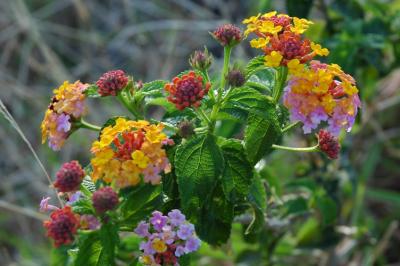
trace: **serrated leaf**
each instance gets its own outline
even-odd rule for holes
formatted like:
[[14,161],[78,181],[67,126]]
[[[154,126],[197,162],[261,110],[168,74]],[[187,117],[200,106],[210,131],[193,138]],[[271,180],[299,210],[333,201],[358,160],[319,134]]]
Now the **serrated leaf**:
[[160,97],[152,99],[151,99],[145,103],[148,105],[154,105],[163,107],[169,113],[177,110],[175,106],[175,105],[168,101],[166,97]]
[[92,195],[92,193],[96,191],[96,189],[95,185],[91,179],[91,177],[87,175],[88,176],[85,176],[80,186],[80,190],[86,197],[90,198]]
[[93,208],[92,203],[90,198],[82,198],[76,201],[77,202],[72,203],[72,208],[75,213],[82,214],[93,214],[95,213]]
[[218,184],[213,190],[211,195],[205,199],[197,222],[195,223],[196,231],[200,238],[204,241],[212,245],[219,245],[223,243],[226,243],[230,236],[232,223],[233,219],[233,204],[231,203],[224,197],[221,184]]
[[276,143],[281,134],[281,129],[275,113],[275,108],[272,106],[266,110],[266,115],[270,117],[269,120],[254,114],[250,114],[248,118],[247,125],[245,132],[244,140],[245,150],[248,158],[251,164],[254,165],[266,154],[270,151],[272,144]]
[[117,227],[110,222],[103,224],[99,232],[99,236],[102,247],[102,251],[99,260],[106,265],[115,265],[115,249],[118,244],[119,240],[118,231],[117,232]]
[[266,67],[264,64],[265,61],[264,56],[256,56],[250,60],[245,69],[245,73],[246,79],[247,79],[256,72],[261,69],[266,68]]
[[252,234],[260,232],[265,223],[264,213],[266,209],[266,194],[265,189],[258,174],[254,174],[253,181],[250,188],[250,192],[248,196],[249,201],[251,205],[252,211],[252,221],[246,229],[245,234]]
[[253,176],[253,168],[244,155],[244,149],[242,145],[239,141],[232,140],[228,140],[221,144],[220,148],[221,147],[225,162],[225,167],[222,176],[222,184],[223,190],[225,195],[228,200],[234,201],[235,198],[239,197],[241,198],[246,196],[249,192],[250,187]]
[[224,162],[222,154],[213,135],[208,134],[206,135],[198,136],[178,146],[175,157],[175,169],[183,210],[188,217],[192,217],[199,212],[199,210],[204,200],[209,194],[210,190],[214,187],[218,178],[222,173],[224,165]]
[[86,89],[83,93],[88,97],[93,98],[97,98],[102,97],[98,92],[98,87],[94,84],[91,85],[87,88]]
[[76,260],[75,261],[75,265],[96,266],[107,266],[108,264],[101,260],[100,260],[102,252],[103,252],[103,248],[99,238],[98,232],[93,232],[85,237],[79,245],[79,249]]
[[165,80],[156,80],[154,81],[148,82],[143,84],[143,87],[139,91],[147,93],[153,91],[158,91],[163,90],[164,86],[169,82]]

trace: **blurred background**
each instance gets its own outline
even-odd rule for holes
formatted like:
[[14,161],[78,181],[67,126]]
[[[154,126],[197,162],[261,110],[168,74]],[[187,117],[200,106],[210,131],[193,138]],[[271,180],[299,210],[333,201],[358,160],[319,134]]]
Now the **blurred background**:
[[[266,160],[261,172],[266,181],[268,194],[279,200],[268,202],[268,215],[272,216],[261,236],[242,238],[240,227],[234,226],[232,240],[219,250],[203,246],[194,265],[264,265],[262,260],[274,265],[400,265],[400,138],[400,0],[376,0],[191,0],[56,0],[1,0],[0,5],[0,98],[14,118],[51,176],[65,160],[78,159],[84,165],[89,162],[89,148],[95,135],[84,130],[73,135],[59,153],[53,152],[45,145],[41,145],[40,124],[54,88],[58,87],[64,80],[93,83],[103,72],[113,69],[123,69],[138,80],[167,79],[188,68],[188,55],[206,45],[215,58],[213,69],[220,68],[222,49],[207,33],[222,23],[234,23],[243,28],[241,21],[246,17],[273,10],[299,17],[306,17],[316,22],[307,33],[309,38],[329,48],[331,52],[326,61],[339,64],[357,80],[363,104],[357,123],[351,134],[343,136],[341,158],[334,162],[327,162],[317,155],[276,152]],[[40,167],[15,129],[4,117],[0,115],[0,265],[51,265],[50,245],[42,227],[43,216],[37,212],[40,199],[45,196],[54,196]],[[100,125],[110,116],[124,112],[112,98],[101,102],[90,100],[90,113],[87,120]],[[240,64],[256,55],[245,40],[234,52],[234,60]],[[309,140],[297,129],[284,141],[296,145],[306,145]]]

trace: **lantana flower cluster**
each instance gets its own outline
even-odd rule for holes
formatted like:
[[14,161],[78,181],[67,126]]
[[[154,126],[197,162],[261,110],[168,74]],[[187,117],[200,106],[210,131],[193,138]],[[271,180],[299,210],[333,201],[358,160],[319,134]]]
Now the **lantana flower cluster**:
[[251,33],[257,34],[258,38],[250,41],[250,44],[253,48],[262,49],[265,55],[265,64],[270,67],[287,66],[290,68],[297,65],[306,63],[316,56],[326,56],[329,52],[326,48],[322,48],[321,45],[315,43],[304,37],[302,34],[308,29],[312,22],[308,20],[295,17],[291,17],[285,14],[279,14],[275,11],[261,15],[253,16],[243,21],[244,24],[247,24],[247,28],[244,33],[246,37]]
[[194,225],[188,222],[185,216],[179,210],[175,209],[164,215],[158,211],[154,211],[148,222],[144,221],[140,222],[135,230],[136,234],[144,238],[140,245],[140,249],[144,252],[140,259],[141,262],[146,265],[179,265],[178,258],[186,254],[196,251],[200,246],[200,240],[195,234]]
[[93,168],[92,179],[95,182],[100,179],[107,183],[113,183],[119,188],[137,185],[140,181],[142,175],[145,182],[153,184],[159,184],[161,179],[160,172],[168,173],[171,168],[163,146],[172,142],[162,131],[164,127],[162,123],[155,125],[143,120],[135,121],[128,120],[124,118],[118,118],[113,125],[105,127],[102,131],[99,140],[94,142],[90,151],[94,154],[91,164]]
[[304,133],[309,133],[323,122],[328,122],[327,130],[337,136],[342,128],[348,131],[350,131],[354,123],[358,109],[361,105],[354,79],[349,75],[343,72],[339,66],[335,64],[328,65],[317,61],[311,61],[309,67],[302,68],[292,73],[285,90],[284,99],[284,104],[290,111],[290,117],[292,121],[301,121],[303,124],[303,129]]
[[85,96],[84,92],[88,86],[88,84],[84,84],[79,81],[72,83],[65,81],[59,88],[54,90],[54,95],[50,104],[45,114],[45,116],[41,125],[42,139],[43,144],[48,139],[49,147],[54,150],[58,150],[61,148],[71,132],[72,128],[72,123],[79,120],[82,116],[86,114],[87,110],[85,103]]

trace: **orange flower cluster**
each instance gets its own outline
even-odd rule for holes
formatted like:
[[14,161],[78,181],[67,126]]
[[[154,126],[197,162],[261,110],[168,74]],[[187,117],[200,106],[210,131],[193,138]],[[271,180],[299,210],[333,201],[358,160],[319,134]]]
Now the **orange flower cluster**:
[[163,124],[154,125],[142,120],[138,121],[131,121],[123,118],[119,118],[115,121],[115,125],[106,127],[102,130],[101,135],[99,140],[94,142],[90,151],[95,155],[91,162],[93,169],[92,177],[93,181],[100,179],[107,183],[113,183],[118,187],[124,187],[137,185],[143,176],[144,182],[155,184],[160,183],[161,178],[160,174],[163,170],[167,174],[171,167],[162,145],[170,144],[171,140],[162,132],[163,128]]
[[284,14],[279,14],[275,11],[261,15],[253,16],[243,21],[244,24],[247,24],[247,28],[244,34],[246,36],[251,33],[255,33],[258,37],[257,39],[253,39],[250,43],[253,48],[262,49],[265,54],[265,64],[270,67],[286,66],[289,64],[303,64],[311,60],[316,56],[325,56],[329,53],[328,49],[322,48],[320,44],[316,44],[305,38],[302,35],[312,23],[312,22],[305,19],[301,19],[296,17],[290,17]]

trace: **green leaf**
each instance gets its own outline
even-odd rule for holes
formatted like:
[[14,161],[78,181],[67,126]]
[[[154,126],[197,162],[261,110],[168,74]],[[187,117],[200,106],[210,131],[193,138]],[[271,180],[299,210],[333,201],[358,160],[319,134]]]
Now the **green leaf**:
[[94,84],[91,85],[87,88],[86,89],[83,93],[88,97],[93,98],[97,98],[102,97],[98,92],[98,87]]
[[95,214],[92,204],[91,199],[89,198],[82,198],[72,204],[72,208],[75,213],[82,214]]
[[224,166],[224,160],[221,152],[216,143],[215,137],[212,135],[207,134],[207,135],[198,136],[178,146],[175,157],[175,170],[181,199],[181,203],[184,211],[188,217],[193,217],[199,210],[204,200],[208,196],[210,191],[215,185],[218,178],[222,173]]
[[369,187],[366,191],[366,197],[372,200],[374,200],[384,202],[390,204],[394,206],[400,206],[400,193],[393,190],[381,189],[377,189]]
[[307,18],[311,9],[313,5],[313,0],[286,0],[286,5],[289,16],[295,17],[306,18]]
[[246,229],[245,234],[252,234],[260,232],[264,226],[265,222],[264,214],[266,210],[266,202],[267,202],[265,189],[259,175],[255,174],[253,178],[253,181],[250,188],[250,192],[248,198],[251,205],[252,211],[252,215],[253,217],[251,222]]
[[252,58],[247,65],[245,69],[245,73],[246,79],[250,78],[251,75],[262,69],[268,68],[264,65],[265,60],[264,57],[265,56],[259,56]]
[[254,165],[265,155],[270,151],[272,144],[276,143],[281,134],[281,129],[277,120],[275,109],[272,105],[271,107],[266,110],[266,115],[270,116],[269,120],[254,114],[250,114],[248,118],[248,124],[245,130],[244,143],[247,156],[252,165]]
[[99,261],[100,259],[104,264],[109,265],[115,265],[115,249],[119,242],[119,238],[118,234],[117,227],[110,222],[103,224],[99,232],[99,236],[102,247],[102,250]]
[[144,83],[142,88],[140,89],[140,93],[144,94],[146,96],[159,97],[162,95],[163,95],[164,86],[169,82],[165,80],[156,80],[146,83]]
[[211,197],[205,197],[205,202],[201,210],[197,223],[195,223],[196,231],[200,238],[204,241],[212,245],[219,245],[223,243],[226,243],[229,238],[231,232],[231,228],[233,219],[233,205],[224,197],[221,184],[218,184],[212,192]]
[[249,192],[251,183],[253,175],[253,168],[248,161],[244,155],[244,148],[240,142],[230,139],[221,144],[220,148],[221,147],[225,162],[225,167],[222,176],[222,185],[224,193],[227,199],[233,201],[237,197],[244,198]]
[[66,247],[60,247],[58,248],[53,248],[51,249],[50,258],[50,266],[67,266],[68,264],[68,260],[69,260],[67,251]]
[[108,266],[107,262],[101,260],[102,252],[103,252],[103,248],[99,238],[98,232],[94,232],[84,237],[86,238],[81,237],[82,242],[79,245],[79,249],[76,260],[75,261],[75,265],[96,266]]
[[92,181],[89,175],[85,176],[80,186],[80,190],[86,197],[90,198],[92,195],[92,194],[96,189],[95,185]]
[[144,219],[153,211],[162,204],[162,199],[161,186],[156,186],[149,184],[142,184],[129,193],[126,199],[121,206],[121,212],[124,219],[122,225],[130,227],[135,227],[138,222]]
[[175,106],[175,105],[168,101],[166,97],[160,97],[156,98],[153,98],[146,102],[147,105],[154,105],[163,107],[169,113],[177,110]]

